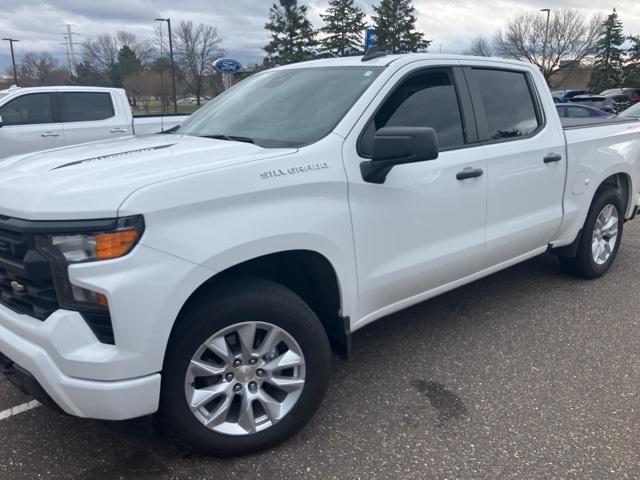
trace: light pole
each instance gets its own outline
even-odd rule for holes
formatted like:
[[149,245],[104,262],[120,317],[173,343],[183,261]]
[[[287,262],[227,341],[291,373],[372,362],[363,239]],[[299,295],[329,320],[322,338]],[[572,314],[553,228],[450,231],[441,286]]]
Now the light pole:
[[157,18],[154,20],[162,22],[166,22],[168,26],[169,43],[170,57],[171,68],[172,78],[172,91],[174,106],[174,113],[178,113],[177,107],[177,103],[176,82],[174,61],[172,37],[171,22],[170,18]]
[[19,42],[19,40],[11,38],[5,38],[1,39],[4,41],[8,41],[10,43],[10,47],[12,60],[14,79],[15,85],[18,86],[18,81],[16,65],[15,60],[14,50],[13,43],[15,42]]
[[548,8],[547,8],[539,10],[542,12],[546,12],[547,13],[545,33],[543,45],[543,50],[542,67],[543,73],[544,74],[546,79],[546,71],[545,67],[546,59],[546,54],[548,38],[548,34],[550,17],[550,9]]

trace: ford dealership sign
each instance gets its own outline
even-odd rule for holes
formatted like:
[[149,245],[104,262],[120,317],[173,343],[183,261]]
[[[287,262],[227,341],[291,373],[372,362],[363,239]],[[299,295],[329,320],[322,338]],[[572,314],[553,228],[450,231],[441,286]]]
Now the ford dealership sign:
[[236,73],[242,69],[242,65],[236,60],[228,58],[222,58],[217,60],[214,64],[214,68],[221,73],[225,73],[229,74]]

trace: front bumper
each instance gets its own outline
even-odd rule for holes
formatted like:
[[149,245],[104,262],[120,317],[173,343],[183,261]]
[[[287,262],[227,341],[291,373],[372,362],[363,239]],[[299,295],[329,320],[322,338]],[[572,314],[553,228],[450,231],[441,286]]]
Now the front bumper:
[[21,383],[25,392],[47,402],[37,391],[33,384],[29,384],[29,378],[33,379],[46,395],[64,412],[74,416],[105,420],[122,420],[134,418],[153,413],[158,409],[161,379],[160,374],[155,374],[128,380],[112,381],[101,381],[81,379],[68,376],[61,372],[49,354],[42,348],[28,341],[2,325],[6,316],[16,314],[0,305],[0,351],[4,357],[3,368],[5,374],[19,374],[12,383]]

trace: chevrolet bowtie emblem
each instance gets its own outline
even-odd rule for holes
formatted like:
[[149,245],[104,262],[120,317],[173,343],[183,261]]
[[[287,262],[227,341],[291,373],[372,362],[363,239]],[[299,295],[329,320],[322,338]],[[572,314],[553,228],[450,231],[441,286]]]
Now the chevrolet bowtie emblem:
[[10,284],[11,287],[13,291],[17,293],[21,293],[25,291],[25,286],[16,281],[12,281]]

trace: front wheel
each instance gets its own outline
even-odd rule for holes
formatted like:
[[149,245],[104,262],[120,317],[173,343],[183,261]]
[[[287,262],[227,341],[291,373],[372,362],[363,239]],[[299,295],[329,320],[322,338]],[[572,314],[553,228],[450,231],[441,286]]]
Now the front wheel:
[[616,190],[609,188],[597,193],[588,213],[581,235],[575,257],[559,259],[563,266],[572,274],[586,278],[596,278],[602,276],[611,266],[617,254],[622,237],[624,220],[624,210],[620,196]]
[[330,350],[327,336],[318,318],[302,299],[281,285],[268,281],[248,279],[228,286],[190,310],[180,320],[179,331],[172,340],[165,363],[161,396],[161,420],[181,443],[194,450],[219,456],[231,456],[264,449],[283,441],[304,426],[318,408],[327,388],[330,364]]

